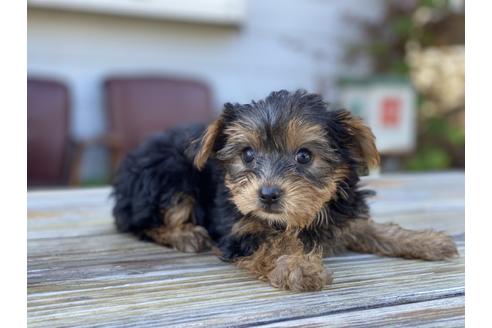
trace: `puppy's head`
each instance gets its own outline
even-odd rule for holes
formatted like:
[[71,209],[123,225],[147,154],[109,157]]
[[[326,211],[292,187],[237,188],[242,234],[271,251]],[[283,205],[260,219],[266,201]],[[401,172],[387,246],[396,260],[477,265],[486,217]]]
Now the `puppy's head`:
[[340,196],[339,188],[347,177],[361,167],[372,167],[378,165],[379,159],[372,132],[360,120],[344,110],[328,110],[328,105],[317,95],[299,91],[291,93],[284,90],[272,93],[264,100],[243,105],[237,104],[226,104],[222,115],[208,127],[200,141],[199,149],[193,161],[198,169],[202,168],[211,155],[224,167],[225,183],[231,193],[233,202],[244,215],[251,215],[272,221],[278,221],[291,226],[303,227],[309,225],[327,202]]

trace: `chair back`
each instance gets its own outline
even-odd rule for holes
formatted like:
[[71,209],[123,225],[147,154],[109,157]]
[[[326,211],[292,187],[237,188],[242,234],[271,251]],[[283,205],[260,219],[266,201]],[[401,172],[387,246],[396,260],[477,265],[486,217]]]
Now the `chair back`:
[[199,81],[157,77],[134,77],[130,78],[112,78],[107,80],[105,84],[110,134],[118,141],[122,155],[135,147],[153,133],[160,132],[178,125],[210,121],[214,115],[211,102],[211,94],[207,85]]
[[53,186],[68,184],[68,156],[70,139],[69,130],[69,95],[66,86],[58,82],[29,78],[27,82],[27,176],[28,186]]

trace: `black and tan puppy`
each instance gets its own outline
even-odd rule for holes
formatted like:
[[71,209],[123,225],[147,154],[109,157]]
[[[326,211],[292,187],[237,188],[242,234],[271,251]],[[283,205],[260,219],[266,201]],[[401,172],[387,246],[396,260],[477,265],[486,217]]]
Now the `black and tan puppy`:
[[346,249],[380,255],[429,260],[440,260],[457,256],[457,251],[452,239],[441,233],[430,231],[410,231],[393,224],[378,224],[370,219],[366,198],[373,192],[358,189],[359,171],[379,164],[379,157],[371,130],[346,110],[332,110],[319,96],[302,91],[290,92],[282,90],[271,94],[264,100],[247,104],[226,104],[221,116],[207,128],[197,126],[175,130],[156,136],[128,155],[119,168],[114,181],[114,193],[116,204],[113,211],[118,229],[123,232],[131,232],[164,245],[188,252],[196,252],[217,247],[222,258],[250,271],[260,279],[268,281],[272,286],[298,291],[316,291],[332,281],[322,264],[322,257]]

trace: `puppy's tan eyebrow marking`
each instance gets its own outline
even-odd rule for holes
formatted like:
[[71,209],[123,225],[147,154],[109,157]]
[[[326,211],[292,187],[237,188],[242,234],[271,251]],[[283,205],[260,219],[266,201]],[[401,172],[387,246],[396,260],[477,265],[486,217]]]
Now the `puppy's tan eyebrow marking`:
[[256,149],[259,149],[261,142],[261,138],[258,134],[258,132],[255,128],[244,125],[236,122],[237,123],[233,123],[225,129],[225,134],[229,135],[228,141],[229,143],[238,144],[247,144]]
[[298,119],[291,119],[287,125],[285,138],[286,142],[287,149],[291,151],[295,151],[300,147],[306,144],[313,143],[324,143],[326,142],[324,129],[320,125],[314,124]]

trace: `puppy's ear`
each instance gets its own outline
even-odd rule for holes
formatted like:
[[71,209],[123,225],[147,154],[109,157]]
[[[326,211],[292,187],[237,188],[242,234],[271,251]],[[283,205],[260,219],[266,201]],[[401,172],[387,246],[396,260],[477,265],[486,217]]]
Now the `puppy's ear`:
[[216,120],[211,123],[200,137],[192,142],[186,151],[188,158],[192,159],[195,167],[199,170],[203,169],[210,156],[224,146],[225,141],[225,137],[223,132],[227,124],[235,119],[235,110],[238,104],[225,103],[222,114]]
[[348,110],[339,110],[333,111],[336,121],[342,125],[346,133],[346,136],[343,141],[347,146],[354,157],[365,166],[364,170],[377,167],[380,163],[380,157],[375,144],[375,137],[370,128],[365,125],[361,118],[354,117]]
[[223,117],[221,116],[210,124],[205,131],[201,137],[196,141],[198,144],[198,150],[195,155],[193,162],[195,166],[198,170],[201,170],[214,150],[217,140],[223,129],[224,121]]

